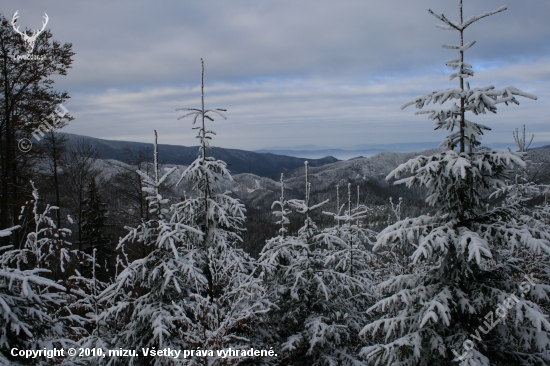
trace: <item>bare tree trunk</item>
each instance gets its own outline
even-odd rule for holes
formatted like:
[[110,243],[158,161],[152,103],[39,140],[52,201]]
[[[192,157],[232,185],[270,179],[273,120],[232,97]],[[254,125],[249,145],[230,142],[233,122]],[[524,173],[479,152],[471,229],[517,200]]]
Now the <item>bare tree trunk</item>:
[[78,247],[80,252],[82,249],[82,216],[83,208],[82,210],[83,200],[83,181],[82,177],[83,173],[81,169],[80,171],[78,187]]
[[67,207],[75,219],[76,223],[78,246],[79,250],[82,250],[82,230],[85,192],[88,182],[97,177],[100,172],[94,166],[94,161],[98,158],[98,154],[91,144],[81,140],[68,147],[66,167],[64,173],[67,177],[64,180],[64,189],[68,202]]
[[[60,199],[59,187],[58,174],[58,170],[57,149],[55,139],[55,137],[52,138],[53,144],[53,151],[54,155],[53,162],[53,171],[56,200],[56,206],[59,208],[56,210],[57,222],[57,227],[61,229]],[[52,130],[51,132],[53,136],[54,135],[54,131]]]
[[[47,158],[49,162],[53,179],[53,186],[55,198],[55,205],[61,209],[59,178],[59,171],[60,163],[64,149],[64,145],[66,141],[63,137],[59,137],[56,133],[55,129],[52,128],[49,132],[49,134],[46,140],[46,150]],[[56,210],[56,215],[57,227],[60,228],[61,226],[61,210]]]

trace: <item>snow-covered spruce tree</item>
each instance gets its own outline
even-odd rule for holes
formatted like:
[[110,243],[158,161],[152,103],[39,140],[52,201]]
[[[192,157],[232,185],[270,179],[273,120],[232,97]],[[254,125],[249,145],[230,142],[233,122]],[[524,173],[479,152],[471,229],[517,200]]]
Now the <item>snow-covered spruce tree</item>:
[[[509,220],[516,225],[522,225],[526,227],[530,230],[540,232],[540,236],[550,239],[550,207],[545,198],[543,202],[539,204],[532,204],[533,201],[540,199],[541,195],[546,196],[546,191],[549,186],[539,186],[530,181],[526,178],[527,174],[525,170],[521,170],[520,174],[516,174],[514,181],[510,182],[496,190],[492,193],[491,197],[505,196],[503,206],[512,205],[517,207],[517,214]],[[545,284],[550,284],[550,253],[543,251],[534,251],[527,247],[519,245],[512,245],[511,247],[501,248],[502,252],[500,256],[516,257],[519,260],[517,265],[523,273],[528,273],[540,283]],[[543,296],[538,296],[537,303],[545,310],[544,314],[550,314],[550,298]]]
[[[504,253],[514,247],[523,247],[535,254],[550,250],[548,236],[545,232],[518,222],[518,205],[511,204],[486,210],[486,192],[503,185],[510,168],[525,166],[520,153],[477,150],[482,132],[490,128],[465,119],[465,113],[482,114],[487,111],[496,112],[497,103],[518,103],[515,96],[536,97],[512,87],[497,90],[493,86],[471,89],[464,79],[474,75],[470,65],[464,62],[464,51],[475,43],[464,44],[463,32],[469,25],[482,18],[503,11],[505,7],[463,20],[461,1],[459,1],[460,18],[458,22],[448,20],[445,16],[428,11],[445,24],[439,28],[459,31],[461,44],[443,46],[460,51],[460,57],[447,61],[447,65],[460,70],[450,78],[458,77],[460,86],[426,94],[406,103],[402,108],[414,104],[421,109],[430,102],[441,103],[454,99],[459,101],[448,108],[416,112],[429,114],[439,128],[448,129],[450,134],[443,144],[448,150],[432,156],[419,156],[401,165],[388,175],[387,180],[407,173],[411,175],[395,183],[426,186],[428,193],[427,202],[439,209],[437,215],[401,220],[385,229],[378,235],[375,249],[398,249],[404,244],[415,248],[411,258],[420,270],[393,277],[380,284],[380,289],[388,295],[368,310],[372,313],[381,313],[381,318],[365,326],[361,333],[379,335],[380,344],[364,347],[361,353],[371,364],[420,365],[545,365],[550,362],[548,331],[550,324],[536,301],[547,298],[550,287],[545,284],[527,284],[519,266],[520,259]],[[452,150],[458,145],[459,151]]]
[[[536,184],[530,180],[528,170],[522,168],[515,175],[515,179],[506,182],[504,186],[500,187],[491,194],[492,198],[504,196],[504,200],[503,205],[516,205],[519,213],[513,219],[516,224],[523,224],[530,228],[543,232],[547,235],[550,234],[550,209],[546,197],[548,193],[549,186]],[[535,253],[527,248],[515,245],[510,248],[505,248],[505,255],[511,255],[520,259],[519,265],[523,272],[530,274],[542,283],[550,284],[550,254],[545,252],[539,253]],[[526,152],[534,138],[532,134],[530,141],[526,140],[525,125],[521,136],[516,128],[513,134],[519,152]],[[550,302],[548,298],[541,298],[539,304],[543,306],[546,314],[550,314]],[[542,198],[543,202],[536,204],[536,202]]]
[[[378,250],[377,255],[380,262],[380,268],[384,273],[384,275],[380,277],[384,280],[399,274],[407,273],[411,271],[411,263],[410,256],[415,249],[403,241],[402,243],[397,243],[389,250]],[[394,203],[392,198],[390,196],[389,201],[390,204],[387,208],[388,211],[387,226],[391,225],[402,220],[403,203],[403,199],[399,197],[397,204]]]
[[[376,233],[365,227],[362,222],[372,210],[366,206],[357,203],[356,207],[352,208],[351,190],[351,183],[348,183],[348,190],[347,209],[343,213],[339,212],[335,213],[323,212],[328,215],[333,216],[337,223],[334,227],[324,229],[318,237],[336,250],[333,255],[339,258],[340,263],[336,267],[342,268],[352,276],[356,273],[365,271],[367,262],[371,260],[371,255],[366,249],[366,245],[372,245],[371,239],[376,238]],[[334,247],[337,241],[339,245]]]
[[111,266],[113,251],[111,247],[111,240],[106,231],[107,226],[106,221],[106,206],[101,200],[100,194],[94,177],[92,178],[88,186],[87,198],[84,201],[84,209],[82,213],[82,231],[81,235],[82,241],[82,248],[90,254],[95,251],[95,265],[100,267],[94,267],[95,275],[100,280],[104,282],[108,281],[109,275],[109,269]]
[[523,125],[523,132],[521,137],[517,128],[516,129],[513,133],[514,140],[516,143],[520,152],[526,152],[527,150],[530,146],[534,138],[534,134],[532,134],[530,139],[527,143],[525,125]]
[[[103,309],[103,305],[100,301],[100,293],[109,285],[97,278],[96,271],[102,267],[97,264],[97,248],[93,248],[92,255],[86,258],[90,265],[91,269],[91,277],[83,276],[78,270],[74,270],[76,274],[69,278],[73,287],[71,291],[77,299],[68,306],[72,313],[83,314],[78,320],[85,332],[78,341],[80,348],[94,350],[91,357],[88,353],[84,358],[80,353],[72,357],[67,357],[62,364],[65,365],[92,365],[105,364],[102,354],[108,354],[109,349],[113,349],[109,342],[112,338],[111,330],[100,316]],[[95,357],[100,349],[102,353],[100,357]]]
[[158,163],[154,168],[154,176],[147,178],[145,173],[141,172],[153,219],[130,232],[118,246],[122,248],[137,241],[151,247],[151,252],[144,258],[133,261],[118,275],[116,281],[103,292],[101,298],[111,304],[99,318],[107,323],[114,318],[123,328],[118,330],[113,342],[116,347],[139,350],[139,357],[112,359],[112,364],[121,363],[139,364],[147,359],[140,355],[143,349],[201,350],[183,360],[183,352],[178,359],[159,357],[147,360],[156,365],[203,365],[238,364],[247,358],[240,355],[218,360],[217,350],[256,347],[251,338],[256,330],[251,326],[269,307],[260,279],[254,276],[255,262],[241,250],[235,249],[235,242],[240,239],[239,233],[245,218],[243,205],[225,193],[220,195],[213,190],[213,182],[218,179],[231,179],[225,163],[206,156],[206,150],[211,132],[205,129],[205,119],[213,120],[208,114],[212,110],[204,110],[204,93],[202,93],[203,109],[190,111],[196,120],[201,116],[202,124],[199,130],[201,156],[184,171],[181,179],[188,179],[195,183],[194,190],[195,196],[173,205],[168,213],[162,206],[167,203],[158,193],[158,189],[173,169],[158,179]]
[[[29,202],[31,206],[32,228],[23,247],[19,250],[9,246],[0,248],[0,365],[17,365],[21,362],[21,357],[12,357],[10,349],[30,350],[64,348],[77,345],[69,337],[76,336],[82,332],[79,326],[72,326],[72,321],[79,320],[78,316],[71,314],[66,307],[68,297],[65,292],[66,288],[58,281],[59,273],[63,273],[71,259],[78,258],[76,253],[68,249],[63,237],[68,234],[69,230],[56,228],[54,221],[49,214],[58,207],[47,205],[43,212],[39,212],[38,207],[39,195],[33,184],[33,200]],[[33,360],[34,365],[48,365],[59,360],[59,354],[56,358],[50,359],[44,357]],[[16,228],[0,231],[0,235],[7,236]]]
[[276,206],[280,206],[280,211],[274,211],[273,213],[278,219],[275,224],[281,224],[281,228],[279,230],[279,236],[284,239],[285,236],[288,231],[288,229],[284,226],[290,223],[288,216],[291,212],[288,208],[287,210],[288,203],[285,199],[284,192],[285,187],[284,184],[284,175],[285,174],[281,173],[280,181],[281,185],[281,195],[280,200],[274,201],[271,207],[272,211]]
[[[239,354],[225,359],[217,356],[216,350],[241,349],[270,347],[261,343],[261,330],[260,317],[270,309],[271,304],[268,299],[257,269],[256,261],[241,249],[236,249],[236,244],[242,240],[240,234],[244,230],[245,212],[244,205],[228,195],[232,192],[219,193],[214,190],[215,181],[233,180],[224,162],[207,156],[209,141],[215,133],[206,129],[206,120],[214,121],[209,114],[214,113],[226,118],[223,114],[224,109],[205,109],[204,98],[204,64],[201,58],[202,69],[201,84],[201,109],[181,108],[187,113],[178,119],[194,116],[193,125],[199,120],[201,124],[197,129],[200,142],[200,156],[184,170],[180,181],[185,179],[193,183],[193,191],[186,200],[173,206],[176,216],[188,225],[197,229],[197,234],[189,237],[188,246],[198,253],[194,269],[201,274],[202,282],[196,281],[192,292],[181,309],[183,327],[179,329],[180,335],[188,347],[211,351],[209,357],[193,357],[188,361],[190,365],[200,364],[217,365],[238,364],[248,359]],[[259,359],[258,363],[267,362],[267,359]]]
[[[282,217],[280,235],[267,241],[260,258],[265,280],[269,283],[270,291],[277,308],[270,313],[266,321],[270,326],[273,342],[278,343],[279,364],[300,365],[359,365],[363,363],[356,357],[359,347],[358,333],[364,319],[361,314],[367,306],[372,287],[366,273],[367,265],[364,252],[357,245],[362,240],[360,230],[351,229],[358,216],[349,215],[335,216],[346,222],[338,229],[320,232],[310,216],[311,212],[326,204],[328,200],[315,205],[310,204],[310,187],[306,163],[306,200],[284,200],[284,191],[280,200],[274,203],[282,209],[275,214]],[[299,231],[297,236],[287,236],[284,225],[287,212],[285,208],[287,204],[305,216],[304,225]],[[350,228],[343,229],[350,223]]]
[[[121,364],[140,365],[150,362],[155,365],[172,365],[171,359],[160,357],[152,359],[142,357],[141,349],[146,348],[183,350],[188,348],[188,344],[183,341],[178,333],[178,328],[183,327],[181,309],[188,297],[193,293],[195,288],[206,280],[195,264],[198,254],[189,244],[189,235],[203,236],[200,231],[184,224],[179,215],[173,212],[165,212],[163,206],[169,202],[157,193],[162,184],[175,169],[168,170],[162,177],[158,177],[158,164],[155,158],[154,173],[152,178],[142,171],[137,171],[143,181],[144,190],[149,197],[151,220],[144,222],[136,228],[128,228],[129,232],[118,244],[117,249],[125,252],[126,248],[138,243],[149,248],[147,256],[129,262],[115,280],[99,296],[98,302],[104,308],[95,323],[105,327],[84,340],[84,345],[89,343],[105,347],[109,344],[111,349],[122,348],[136,351],[131,357],[112,357],[106,360],[101,357],[91,357],[86,360],[89,364],[99,364],[116,365]],[[170,219],[165,219],[163,214],[169,214]],[[157,151],[155,138],[155,156]],[[109,334],[114,334],[111,340]]]
[[161,194],[161,187],[165,182],[165,181],[176,169],[176,167],[170,169],[159,179],[158,148],[158,135],[156,130],[154,130],[155,135],[154,148],[154,158],[153,165],[154,173],[153,178],[138,168],[137,173],[141,177],[143,186],[142,191],[147,194],[146,199],[149,209],[149,214],[160,219],[164,219],[169,212],[169,209],[162,206],[169,203],[169,199],[164,199]]
[[19,219],[28,229],[29,233],[23,246],[23,251],[20,251],[21,255],[18,259],[18,265],[25,266],[28,268],[44,268],[49,270],[48,277],[55,281],[65,280],[68,276],[68,266],[74,266],[81,254],[76,249],[72,249],[72,244],[66,240],[71,234],[71,230],[64,228],[58,228],[51,216],[59,207],[47,204],[42,212],[39,211],[39,193],[31,180],[32,194],[33,200],[27,202],[27,206],[22,207]]

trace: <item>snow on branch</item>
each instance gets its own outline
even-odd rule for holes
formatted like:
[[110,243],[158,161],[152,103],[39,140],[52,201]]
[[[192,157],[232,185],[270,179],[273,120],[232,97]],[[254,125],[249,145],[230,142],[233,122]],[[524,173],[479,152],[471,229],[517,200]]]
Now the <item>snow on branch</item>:
[[[462,46],[459,45],[443,44],[442,47],[448,49],[455,49],[460,51],[464,51],[472,47],[476,42],[477,41],[472,41],[467,44]],[[470,65],[469,67],[471,67]]]
[[307,207],[309,206],[302,200],[296,199],[292,199],[287,201],[288,204],[297,210],[295,211],[304,214],[306,214],[311,212],[321,207],[330,201],[329,199],[312,206]]
[[18,225],[10,228],[0,230],[0,237],[4,237],[9,236],[13,233],[11,232],[21,227]]
[[[475,114],[484,114],[486,109],[496,114],[496,104],[504,103],[508,106],[508,103],[520,104],[515,97],[520,96],[535,100],[538,98],[533,94],[522,91],[513,86],[509,86],[502,89],[497,89],[492,85],[484,87],[462,90],[458,87],[453,87],[441,90],[434,91],[428,94],[424,94],[408,101],[399,108],[403,109],[415,103],[417,109],[421,109],[425,106],[431,103],[437,103],[442,104],[448,100],[464,98],[466,102],[465,109],[471,111]],[[456,108],[453,112],[457,113]],[[471,70],[462,70],[466,72]]]
[[460,30],[459,26],[460,25],[455,22],[453,22],[449,20],[442,14],[441,15],[434,13],[431,9],[427,9],[428,12],[438,19],[445,23],[447,25],[436,25],[438,28],[446,30],[451,30],[453,29]]
[[502,6],[497,9],[492,11],[486,12],[476,16],[472,16],[464,21],[460,26],[462,30],[466,28],[473,23],[481,19],[503,11],[507,9],[507,6]]
[[481,19],[503,11],[507,9],[507,6],[502,6],[497,9],[492,11],[486,12],[476,16],[472,16],[467,19],[461,23],[454,22],[447,19],[444,14],[438,14],[434,13],[431,9],[427,9],[428,12],[438,19],[447,25],[435,25],[439,28],[445,30],[451,30],[455,29],[456,30],[461,31],[465,29],[470,25],[475,22]]

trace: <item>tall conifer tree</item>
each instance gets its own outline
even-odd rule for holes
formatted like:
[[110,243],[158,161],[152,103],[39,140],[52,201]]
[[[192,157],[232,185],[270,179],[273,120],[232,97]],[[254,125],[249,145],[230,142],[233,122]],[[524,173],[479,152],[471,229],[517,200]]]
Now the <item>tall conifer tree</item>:
[[459,86],[432,92],[413,99],[401,108],[413,105],[420,109],[429,104],[458,100],[447,108],[416,112],[427,115],[436,122],[436,129],[446,129],[451,133],[443,143],[447,150],[432,156],[419,156],[403,164],[388,175],[387,179],[398,178],[403,174],[411,174],[395,183],[425,186],[428,191],[427,203],[438,208],[437,215],[400,220],[378,234],[375,249],[401,250],[404,245],[413,248],[412,259],[418,270],[396,276],[379,284],[386,297],[370,308],[369,312],[379,312],[383,317],[365,326],[361,333],[379,335],[379,344],[365,347],[361,354],[372,363],[408,365],[447,365],[455,362],[464,365],[541,365],[550,362],[549,341],[550,321],[536,302],[547,298],[550,287],[544,284],[527,283],[515,257],[510,250],[519,245],[535,254],[541,251],[550,251],[548,234],[518,222],[518,205],[512,204],[486,209],[486,192],[502,186],[511,168],[525,166],[521,153],[478,150],[482,134],[488,127],[466,119],[466,113],[477,115],[497,111],[497,104],[518,103],[516,96],[537,98],[512,86],[496,90],[494,86],[472,88],[464,79],[473,76],[472,66],[464,61],[464,52],[476,42],[464,42],[464,30],[478,20],[502,11],[505,7],[463,20],[463,3],[459,0],[459,21],[450,21],[442,14],[430,13],[444,23],[440,28],[459,32],[461,43],[442,47],[459,51],[459,57],[450,60],[445,64],[459,70],[450,77],[459,79]]
[[[348,195],[348,210],[343,214],[332,215],[343,224],[321,231],[310,215],[329,201],[311,204],[311,185],[308,178],[308,165],[305,161],[306,195],[304,200],[293,199],[286,201],[282,192],[280,201],[274,202],[273,206],[279,206],[280,210],[274,212],[282,226],[277,237],[268,240],[261,254],[260,261],[265,280],[269,283],[270,294],[277,307],[268,316],[266,320],[274,342],[280,347],[279,364],[300,365],[363,365],[358,356],[359,344],[358,333],[364,320],[363,311],[372,302],[373,288],[368,267],[368,258],[362,240],[367,240],[367,231],[355,224],[365,211],[360,206],[358,211],[351,209],[351,194]],[[296,236],[286,235],[286,217],[289,213],[287,205],[305,216],[303,225]]]
[[97,277],[101,281],[106,282],[109,276],[108,272],[111,266],[112,258],[111,240],[106,231],[107,227],[106,206],[101,200],[96,181],[92,178],[88,186],[87,198],[84,202],[84,209],[82,217],[83,222],[82,227],[82,239],[83,249],[87,251],[91,254],[96,251],[95,262],[99,268],[95,269]]
[[[261,282],[254,259],[237,247],[245,218],[243,205],[226,192],[218,193],[215,189],[215,181],[232,178],[225,163],[207,156],[208,141],[213,133],[206,129],[206,120],[212,121],[211,112],[223,115],[224,110],[209,110],[204,108],[204,65],[201,82],[202,109],[183,109],[189,112],[179,119],[191,115],[202,124],[197,128],[200,141],[200,156],[186,168],[180,180],[187,179],[194,184],[192,195],[184,201],[171,205],[169,212],[162,206],[167,203],[157,191],[160,185],[174,169],[170,170],[158,179],[159,166],[155,164],[153,178],[140,171],[152,214],[151,220],[132,230],[122,241],[119,247],[138,241],[150,247],[151,251],[146,257],[129,263],[113,284],[103,292],[102,298],[113,305],[100,316],[105,320],[116,316],[126,321],[115,337],[115,344],[120,347],[140,350],[147,347],[195,350],[199,348],[203,351],[185,359],[180,355],[179,359],[157,358],[152,363],[156,365],[170,365],[174,363],[190,365],[225,365],[242,363],[249,358],[233,354],[228,357],[221,356],[215,351],[248,349],[257,345],[255,332],[260,316],[269,310],[270,305]],[[119,360],[137,364],[139,357]]]

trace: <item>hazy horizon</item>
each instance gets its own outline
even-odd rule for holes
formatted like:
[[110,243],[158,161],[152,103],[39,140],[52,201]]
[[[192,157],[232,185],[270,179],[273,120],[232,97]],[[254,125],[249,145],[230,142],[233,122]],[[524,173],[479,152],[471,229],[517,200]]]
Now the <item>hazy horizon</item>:
[[[237,149],[261,153],[269,153],[311,159],[318,159],[330,156],[340,160],[347,160],[359,157],[370,157],[382,152],[398,152],[402,153],[419,152],[431,149],[438,148],[439,142],[434,141],[423,141],[425,142],[406,143],[372,144],[365,144],[343,147],[318,146],[313,144],[288,146],[270,146],[255,150]],[[481,146],[486,146],[496,150],[506,150],[510,148],[515,151],[516,145],[514,141],[508,142],[499,142],[484,144]],[[533,141],[530,145],[530,149],[550,145],[550,141]],[[105,141],[137,143],[147,144],[152,146],[152,141],[146,142],[111,139],[100,139]],[[198,145],[192,145],[170,144],[159,142],[159,145],[198,147]],[[69,135],[85,137],[91,137],[82,135],[72,134]],[[526,142],[529,142],[530,136]],[[212,146],[215,148],[219,146]]]

